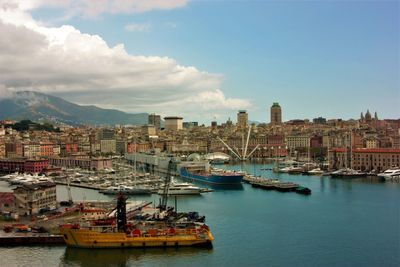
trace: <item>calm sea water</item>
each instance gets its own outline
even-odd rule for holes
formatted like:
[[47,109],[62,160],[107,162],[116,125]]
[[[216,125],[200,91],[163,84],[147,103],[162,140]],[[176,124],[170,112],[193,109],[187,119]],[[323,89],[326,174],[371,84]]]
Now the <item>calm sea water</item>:
[[[244,166],[224,166],[233,169],[244,169],[248,172],[263,176],[297,182],[312,189],[312,195],[305,196],[294,193],[283,193],[253,188],[245,183],[242,188],[234,190],[221,190],[194,197],[180,197],[178,203],[178,210],[196,210],[205,215],[215,237],[213,249],[186,248],[156,249],[107,249],[97,250],[75,249],[63,247],[32,247],[0,248],[0,266],[386,266],[400,266],[400,184],[391,182],[380,183],[373,178],[358,180],[342,180],[326,177],[278,174],[260,169],[273,167],[269,165],[249,164]],[[75,199],[99,200],[110,198],[91,190],[73,188],[72,193]],[[59,186],[58,191],[59,199],[67,199],[66,187]],[[158,196],[134,198],[158,202]]]

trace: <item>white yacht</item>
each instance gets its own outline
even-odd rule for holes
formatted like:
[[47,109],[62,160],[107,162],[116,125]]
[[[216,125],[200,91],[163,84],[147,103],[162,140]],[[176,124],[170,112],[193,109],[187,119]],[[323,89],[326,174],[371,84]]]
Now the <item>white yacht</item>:
[[395,168],[389,169],[383,172],[384,173],[379,173],[378,176],[380,178],[384,178],[382,179],[389,180],[395,178],[400,178],[400,168],[396,167]]
[[[189,183],[173,183],[169,186],[168,191],[168,195],[199,195],[202,191],[202,189],[201,188]],[[160,188],[158,191],[158,195],[159,193],[160,195],[164,193],[164,188]]]
[[117,186],[111,186],[99,191],[100,193],[113,195],[114,194],[122,193],[128,195],[150,194],[151,194],[151,189],[142,187],[136,187],[121,185]]
[[322,168],[316,168],[314,169],[313,169],[307,172],[308,174],[313,175],[320,175],[324,174],[324,171],[320,169]]

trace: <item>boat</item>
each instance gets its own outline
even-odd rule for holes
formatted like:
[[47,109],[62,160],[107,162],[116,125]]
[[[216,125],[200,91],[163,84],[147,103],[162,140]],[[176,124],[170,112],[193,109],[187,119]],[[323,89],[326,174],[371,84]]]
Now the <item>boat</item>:
[[310,195],[311,193],[311,189],[307,188],[308,187],[298,186],[295,190],[296,193],[306,195]]
[[394,178],[400,178],[400,168],[396,167],[390,169],[388,169],[382,173],[380,173],[379,172],[378,177],[384,180],[390,180]]
[[99,191],[101,193],[111,195],[115,195],[120,193],[121,192],[127,195],[149,194],[151,194],[151,189],[143,187],[136,187],[138,186],[133,187],[129,186],[120,185],[118,186],[111,186]]
[[316,168],[314,169],[313,169],[307,172],[307,174],[314,175],[323,175],[324,173],[324,171],[320,168]]
[[214,239],[209,227],[204,222],[205,217],[199,216],[197,212],[182,213],[178,213],[171,208],[161,205],[152,218],[148,219],[138,219],[131,221],[127,221],[126,204],[126,196],[120,194],[117,199],[116,216],[109,225],[92,225],[70,224],[60,225],[59,229],[68,247],[89,248],[134,248],[157,247],[201,246],[211,246]]
[[354,178],[363,177],[367,176],[367,173],[356,170],[355,170],[348,168],[344,168],[346,169],[341,169],[330,173],[331,177],[336,178]]
[[242,182],[244,174],[236,172],[221,170],[213,170],[209,171],[203,170],[200,171],[196,170],[190,170],[186,167],[181,167],[179,172],[181,177],[187,179],[191,181],[197,181],[206,183],[211,184],[230,185],[235,184],[239,184]]
[[303,168],[301,167],[290,166],[287,170],[287,173],[292,174],[298,174],[303,172]]
[[300,185],[290,182],[282,182],[275,185],[275,189],[281,192],[285,192],[296,191],[296,190],[299,186]]
[[[170,195],[198,195],[203,192],[201,188],[189,183],[174,183],[170,185],[167,191],[167,194]],[[158,192],[160,195],[164,193],[164,191],[163,189],[159,189]]]

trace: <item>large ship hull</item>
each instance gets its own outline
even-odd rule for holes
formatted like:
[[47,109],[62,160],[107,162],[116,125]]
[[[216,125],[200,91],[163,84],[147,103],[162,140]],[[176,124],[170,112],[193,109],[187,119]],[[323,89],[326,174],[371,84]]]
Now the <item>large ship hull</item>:
[[178,231],[172,235],[167,234],[153,235],[148,234],[139,236],[127,233],[119,232],[105,233],[87,229],[75,229],[61,226],[60,231],[68,247],[93,248],[125,248],[162,247],[193,246],[212,246],[213,236],[209,230],[204,230],[200,232],[194,229],[190,230],[184,230]]
[[243,179],[243,174],[233,173],[212,173],[214,172],[208,173],[197,173],[191,172],[185,168],[181,168],[180,171],[180,176],[191,181],[197,181],[206,183],[210,184],[221,185],[234,185],[241,184],[241,183]]

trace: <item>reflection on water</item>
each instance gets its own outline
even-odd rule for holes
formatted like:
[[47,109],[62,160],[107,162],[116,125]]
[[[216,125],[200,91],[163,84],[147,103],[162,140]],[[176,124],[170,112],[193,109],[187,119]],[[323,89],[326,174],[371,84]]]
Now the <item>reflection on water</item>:
[[209,185],[208,186],[208,187],[214,190],[242,190],[244,189],[242,184],[223,185],[213,184]]
[[172,262],[174,257],[180,261],[184,260],[185,258],[189,259],[192,257],[204,256],[212,254],[213,250],[210,248],[196,247],[180,247],[178,248],[142,248],[132,249],[127,248],[121,249],[93,249],[71,248],[66,248],[64,254],[61,258],[61,264],[65,266],[132,266],[140,264],[152,265],[151,262],[158,265],[163,265],[163,260],[168,258],[168,262]]

